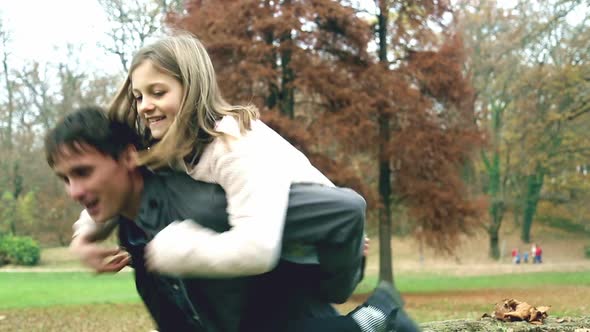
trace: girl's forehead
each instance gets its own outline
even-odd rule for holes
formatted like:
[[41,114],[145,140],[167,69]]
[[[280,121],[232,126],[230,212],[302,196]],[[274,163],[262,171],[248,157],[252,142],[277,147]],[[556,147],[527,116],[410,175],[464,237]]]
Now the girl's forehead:
[[133,86],[147,84],[153,84],[160,83],[164,84],[168,83],[172,79],[176,80],[176,78],[172,75],[155,64],[151,60],[146,60],[138,65],[136,68],[134,68],[130,74],[129,79],[132,85]]

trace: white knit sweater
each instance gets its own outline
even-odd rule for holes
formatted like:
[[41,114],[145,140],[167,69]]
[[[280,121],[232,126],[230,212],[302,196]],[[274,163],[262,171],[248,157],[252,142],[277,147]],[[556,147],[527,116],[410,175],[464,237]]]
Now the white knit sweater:
[[[206,147],[196,166],[186,171],[194,179],[221,185],[227,193],[229,221],[232,228],[225,233],[216,233],[193,222],[174,222],[159,233],[148,246],[147,255],[148,264],[157,271],[171,274],[209,277],[254,275],[270,271],[278,261],[290,187],[291,183],[315,183],[333,186],[331,182],[311,164],[304,155],[273,130],[260,121],[253,121],[251,130],[241,135],[236,119],[226,115],[216,124],[216,130],[225,134],[217,138]],[[75,230],[92,229],[94,222],[84,212],[74,226]]]

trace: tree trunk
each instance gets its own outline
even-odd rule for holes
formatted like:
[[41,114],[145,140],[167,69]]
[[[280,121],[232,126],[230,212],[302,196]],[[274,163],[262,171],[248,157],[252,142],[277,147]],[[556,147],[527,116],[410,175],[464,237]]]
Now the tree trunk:
[[[390,120],[381,110],[378,121],[379,123],[379,135],[380,139],[379,150],[379,188],[380,200],[382,204],[379,208],[379,251],[380,255],[379,268],[379,281],[388,281],[394,284],[393,265],[392,250],[391,246],[392,224],[391,197],[392,193],[391,182],[391,169],[389,163],[389,159],[385,157],[385,143],[389,142],[390,130]],[[378,3],[380,10],[378,16],[378,31],[379,43],[378,54],[380,62],[387,67],[387,30],[389,6],[386,0],[380,0]]]
[[498,244],[499,240],[499,230],[501,226],[505,209],[505,205],[499,189],[500,184],[499,155],[498,153],[494,153],[493,159],[491,162],[484,157],[484,162],[488,171],[489,181],[487,193],[492,201],[489,209],[491,222],[488,228],[488,232],[490,239],[490,243],[489,256],[495,259],[500,259],[500,252]]
[[[281,97],[280,106],[282,114],[287,116],[291,119],[294,119],[294,91],[293,82],[295,78],[295,75],[291,66],[292,51],[291,49],[293,41],[292,40],[291,32],[290,30],[280,37],[281,45],[283,49],[281,52],[281,67],[282,77],[280,99]],[[292,3],[290,0],[286,0],[283,6],[288,6]]]
[[10,226],[11,231],[13,235],[17,235],[17,228],[16,221],[17,223],[16,212],[16,207],[18,203],[18,200],[23,190],[23,178],[19,170],[19,165],[18,161],[14,161],[13,168],[13,178],[12,176],[13,184],[13,193],[12,191],[15,207],[15,211],[14,215],[15,217],[11,219]]
[[[13,141],[13,129],[14,105],[13,88],[14,86],[9,77],[8,54],[5,50],[4,52],[3,57],[3,67],[5,79],[5,87],[7,94],[8,98],[8,102],[7,106],[8,110],[7,127],[6,132],[4,136],[4,144],[6,144],[7,149],[10,153],[12,151]],[[2,42],[3,46],[6,47],[7,46],[5,41]]]
[[[269,91],[265,101],[266,106],[270,109],[274,108],[277,104],[279,96],[279,88],[274,80],[269,83]],[[278,69],[277,68],[277,57],[273,47],[273,51],[265,57],[265,59],[270,67],[274,70]],[[265,43],[270,46],[274,43],[274,34],[272,30],[264,34]],[[264,5],[268,7],[270,5],[267,0]]]
[[492,112],[492,128],[494,135],[492,158],[488,159],[487,154],[483,151],[482,156],[488,177],[488,186],[486,191],[489,196],[492,203],[489,209],[491,222],[488,228],[488,233],[490,238],[489,256],[495,259],[500,259],[499,240],[499,231],[504,215],[505,206],[502,187],[500,157],[500,133],[502,126],[502,116],[504,108],[496,104],[492,104],[491,110]]
[[540,166],[537,166],[536,173],[528,176],[527,181],[527,190],[525,198],[524,210],[522,228],[521,236],[521,240],[526,243],[530,243],[530,232],[538,204],[541,190],[543,185],[545,172]]
[[505,208],[504,203],[501,199],[496,201],[492,202],[490,209],[491,223],[490,227],[488,228],[488,232],[490,239],[490,249],[489,253],[490,257],[497,260],[500,258],[499,239],[499,231],[502,221],[504,214]]
[[391,180],[389,164],[387,161],[380,161],[379,180],[379,191],[382,205],[379,209],[379,256],[380,260],[379,265],[379,280],[382,280],[394,283],[393,276],[393,264],[391,242],[392,227],[391,222],[392,218],[391,213]]

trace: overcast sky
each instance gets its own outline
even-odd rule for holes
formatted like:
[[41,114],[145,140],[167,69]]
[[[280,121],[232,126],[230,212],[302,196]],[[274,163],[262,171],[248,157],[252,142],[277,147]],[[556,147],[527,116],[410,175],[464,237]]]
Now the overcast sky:
[[[92,66],[111,73],[115,73],[122,70],[117,58],[112,55],[106,55],[104,51],[96,45],[101,41],[104,41],[108,23],[102,9],[96,0],[0,0],[0,15],[5,25],[4,29],[10,30],[12,39],[11,46],[12,59],[17,65],[27,60],[36,59],[42,62],[53,61],[57,62],[64,57],[65,44],[69,43],[81,47],[80,59],[84,60],[84,65]],[[512,6],[517,2],[514,0],[497,0],[506,7]],[[587,13],[586,9],[569,16],[575,16],[584,17]],[[372,8],[373,0],[361,0],[361,3],[366,2],[368,8]]]
[[64,57],[66,44],[69,43],[81,48],[81,58],[90,65],[111,72],[122,69],[114,56],[107,56],[103,50],[97,47],[98,42],[105,39],[105,32],[107,28],[107,20],[102,9],[96,0],[0,0],[0,16],[4,22],[4,29],[10,31],[11,36],[10,49],[12,61],[19,63],[28,60],[37,59],[41,62],[52,61],[59,61],[60,57]]

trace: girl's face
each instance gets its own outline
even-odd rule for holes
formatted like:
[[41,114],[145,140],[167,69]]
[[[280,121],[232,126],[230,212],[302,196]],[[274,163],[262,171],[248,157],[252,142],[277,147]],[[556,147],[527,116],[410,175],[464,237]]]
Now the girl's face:
[[180,108],[181,101],[183,96],[183,88],[181,83],[175,78],[170,75],[163,72],[158,68],[149,60],[145,60],[130,74],[132,90],[137,106],[137,110],[139,115],[145,122],[149,128],[154,139],[160,140],[168,130]]

